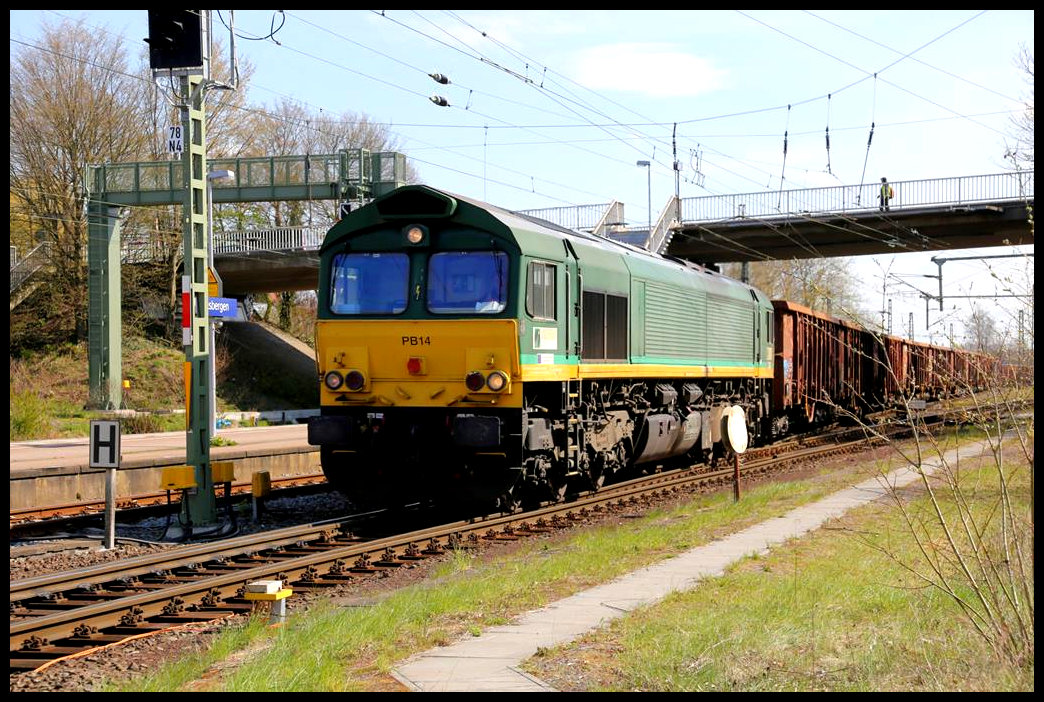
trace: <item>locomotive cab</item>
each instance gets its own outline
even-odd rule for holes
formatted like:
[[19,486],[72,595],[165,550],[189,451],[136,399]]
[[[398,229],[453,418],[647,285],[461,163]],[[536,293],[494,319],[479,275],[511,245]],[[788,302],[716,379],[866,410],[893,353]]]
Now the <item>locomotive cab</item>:
[[361,505],[391,505],[437,497],[496,499],[516,478],[520,468],[521,400],[516,388],[520,372],[517,320],[518,249],[511,238],[484,223],[460,219],[456,200],[427,189],[408,188],[354,212],[330,231],[320,255],[321,294],[316,343],[322,414],[309,422],[309,442],[320,447],[323,470],[329,480]]

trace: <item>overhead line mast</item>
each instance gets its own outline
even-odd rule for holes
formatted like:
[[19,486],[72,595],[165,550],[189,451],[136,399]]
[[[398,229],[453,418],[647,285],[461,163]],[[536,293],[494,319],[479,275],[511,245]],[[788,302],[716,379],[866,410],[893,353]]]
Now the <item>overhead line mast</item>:
[[210,202],[207,195],[205,92],[210,83],[210,10],[148,10],[150,67],[154,78],[179,79],[176,105],[180,109],[182,141],[171,145],[171,152],[181,149],[185,188],[182,215],[184,238],[182,289],[182,324],[185,355],[186,415],[186,463],[194,470],[195,486],[187,490],[187,499],[182,501],[182,523],[185,538],[191,536],[193,527],[213,525],[218,519],[210,454],[210,439],[214,428],[210,425],[211,371],[214,355],[210,346],[208,296]]

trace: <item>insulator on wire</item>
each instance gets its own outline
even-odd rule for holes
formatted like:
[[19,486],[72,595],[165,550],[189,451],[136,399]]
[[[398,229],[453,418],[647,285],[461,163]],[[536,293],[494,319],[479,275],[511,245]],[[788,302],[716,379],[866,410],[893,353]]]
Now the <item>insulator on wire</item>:
[[432,73],[428,75],[436,82],[442,84],[448,84],[451,82],[448,77],[440,73]]
[[433,95],[428,98],[435,104],[444,107],[451,106],[447,99],[439,95]]

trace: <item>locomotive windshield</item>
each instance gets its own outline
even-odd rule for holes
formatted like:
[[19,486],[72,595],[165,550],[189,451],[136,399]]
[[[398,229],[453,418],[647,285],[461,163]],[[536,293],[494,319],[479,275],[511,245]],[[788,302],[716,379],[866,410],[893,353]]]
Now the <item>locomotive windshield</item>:
[[388,314],[401,313],[407,308],[409,260],[405,253],[345,253],[334,256],[331,271],[331,312],[338,314]]
[[443,252],[432,255],[429,263],[427,291],[427,305],[430,312],[438,314],[472,313],[495,314],[504,311],[507,301],[507,287],[508,255],[503,252],[481,251],[465,252]]

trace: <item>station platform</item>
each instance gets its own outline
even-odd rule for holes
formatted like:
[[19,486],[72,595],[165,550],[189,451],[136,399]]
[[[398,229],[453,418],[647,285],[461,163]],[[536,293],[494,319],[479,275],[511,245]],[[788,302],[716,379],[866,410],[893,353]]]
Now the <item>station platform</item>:
[[[521,663],[542,649],[564,644],[635,610],[657,602],[673,592],[696,588],[702,579],[722,575],[730,565],[748,556],[768,553],[773,547],[803,535],[857,507],[888,496],[891,490],[921,479],[919,474],[909,466],[861,482],[820,500],[611,581],[520,616],[511,624],[494,627],[476,636],[467,636],[458,642],[415,655],[393,669],[392,674],[407,690],[423,692],[555,692],[553,687],[519,669]],[[949,464],[984,454],[984,445],[976,443],[946,453],[945,460]],[[928,474],[938,469],[942,461],[926,461],[922,469]]]
[[[10,510],[44,508],[90,500],[105,500],[105,469],[89,468],[89,438],[80,438],[11,442],[10,447]],[[221,429],[215,435],[228,445],[210,447],[211,461],[233,461],[236,482],[250,482],[253,472],[268,471],[272,479],[321,473],[318,449],[307,443],[307,426],[302,423],[278,426]],[[146,434],[128,434],[121,437],[121,467],[117,472],[117,498],[159,492],[162,468],[186,464],[186,432],[165,432]]]

